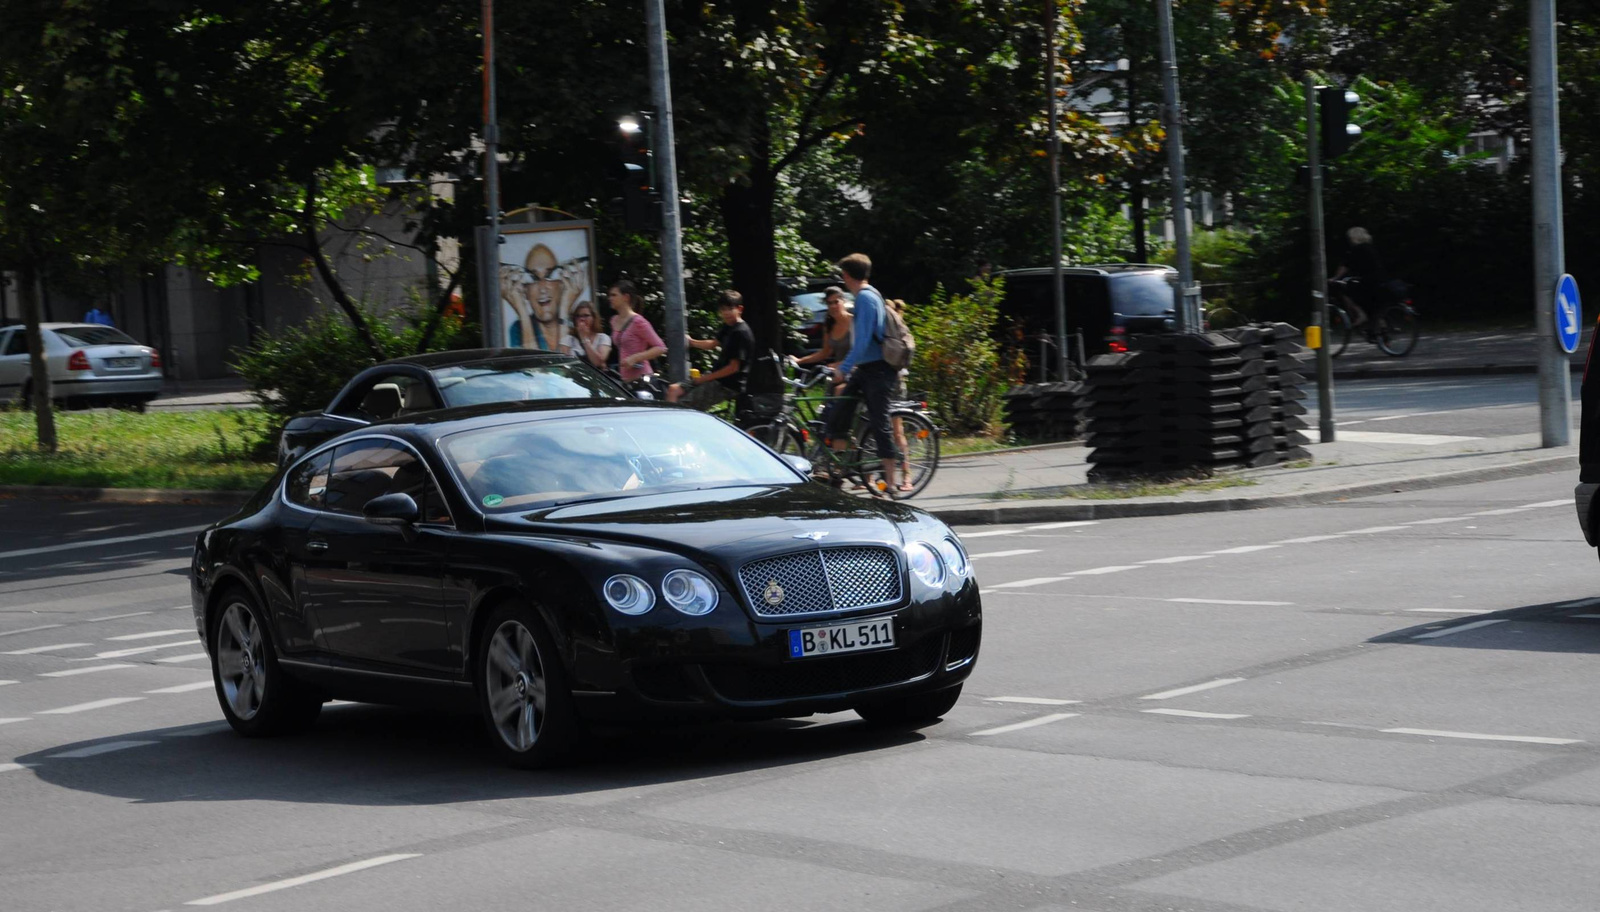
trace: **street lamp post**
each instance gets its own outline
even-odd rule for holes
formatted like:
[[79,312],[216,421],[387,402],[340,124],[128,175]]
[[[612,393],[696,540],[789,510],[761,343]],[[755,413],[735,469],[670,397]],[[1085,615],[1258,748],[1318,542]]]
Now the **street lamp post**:
[[656,116],[655,157],[660,203],[662,282],[665,301],[665,325],[668,354],[668,378],[675,382],[685,382],[688,378],[680,200],[676,170],[674,123],[663,0],[645,0],[647,19],[651,90]]
[[483,62],[483,100],[484,190],[488,224],[475,230],[479,287],[480,316],[484,346],[488,348],[499,348],[505,344],[499,293],[500,198],[498,168],[498,134],[494,64],[493,0],[482,0]]

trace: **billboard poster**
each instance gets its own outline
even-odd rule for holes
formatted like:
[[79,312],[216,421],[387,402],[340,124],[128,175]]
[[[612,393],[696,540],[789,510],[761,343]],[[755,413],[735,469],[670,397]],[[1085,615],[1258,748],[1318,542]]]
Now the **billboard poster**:
[[571,313],[580,304],[586,302],[598,312],[594,290],[593,223],[587,219],[503,226],[504,243],[500,247],[499,277],[504,347],[566,352],[571,344]]

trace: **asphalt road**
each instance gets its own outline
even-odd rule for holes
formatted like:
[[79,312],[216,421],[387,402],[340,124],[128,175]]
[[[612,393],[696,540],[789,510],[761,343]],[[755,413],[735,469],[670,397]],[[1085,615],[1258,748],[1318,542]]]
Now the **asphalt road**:
[[215,511],[0,501],[0,896],[6,910],[168,910],[196,902],[243,910],[496,908],[1085,910],[1139,912],[1586,910],[1599,894],[1600,682],[1600,572],[1571,515],[1571,477],[1548,475],[1317,507],[1047,526],[963,529],[986,592],[986,643],[963,699],[943,722],[920,732],[873,732],[847,713],[788,722],[606,732],[573,769],[529,774],[497,767],[471,720],[362,705],[330,705],[311,734],[272,741],[240,740],[224,727],[187,611],[187,532]]
[[[1364,433],[1393,433],[1464,437],[1497,437],[1540,432],[1537,376],[1521,374],[1471,377],[1387,378],[1335,381],[1334,414],[1337,428]],[[1307,385],[1307,422],[1317,427],[1317,391],[1314,381]],[[1572,421],[1575,430],[1579,416],[1579,386],[1581,377],[1572,377]]]

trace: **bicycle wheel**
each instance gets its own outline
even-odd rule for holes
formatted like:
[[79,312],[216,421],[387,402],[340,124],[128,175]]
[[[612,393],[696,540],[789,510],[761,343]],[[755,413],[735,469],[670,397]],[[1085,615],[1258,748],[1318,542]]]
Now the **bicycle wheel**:
[[[937,466],[939,455],[939,432],[923,412],[908,410],[891,412],[891,420],[900,420],[905,439],[903,462],[911,486],[911,490],[896,490],[893,495],[902,499],[913,497],[924,489],[930,481]],[[869,476],[869,485],[879,483],[881,471],[870,471],[879,464],[868,455],[877,453],[870,429],[863,420],[857,430],[854,443],[858,461],[863,465],[865,475]]]
[[794,455],[800,456],[805,455],[804,447],[798,434],[785,423],[769,423],[748,428],[747,433],[754,439],[764,444],[781,456]]
[[1335,358],[1340,356],[1348,346],[1351,338],[1351,326],[1348,314],[1342,307],[1334,306],[1328,309],[1328,337],[1323,341],[1324,345],[1331,346],[1330,356]]
[[1383,309],[1376,333],[1376,343],[1381,350],[1391,356],[1402,357],[1408,354],[1414,347],[1419,335],[1419,325],[1414,311],[1404,305],[1396,304]]

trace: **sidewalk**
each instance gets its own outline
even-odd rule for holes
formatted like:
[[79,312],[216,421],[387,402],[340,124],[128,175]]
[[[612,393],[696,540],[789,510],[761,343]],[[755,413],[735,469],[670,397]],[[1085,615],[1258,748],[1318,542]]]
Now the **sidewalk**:
[[239,378],[224,378],[220,379],[181,381],[167,380],[160,396],[148,404],[149,409],[190,409],[255,407],[255,403],[247,391],[244,381]]
[[[1537,432],[1518,436],[1459,440],[1432,445],[1399,445],[1344,441],[1309,445],[1311,462],[1220,473],[1213,481],[1231,485],[1210,490],[1192,490],[1137,497],[1110,497],[1105,486],[1087,487],[1087,448],[1070,445],[945,458],[928,488],[911,503],[951,523],[982,524],[1064,521],[1236,510],[1307,504],[1551,472],[1567,472],[1576,480],[1576,445],[1543,450]],[[1566,493],[1568,481],[1552,485]]]

